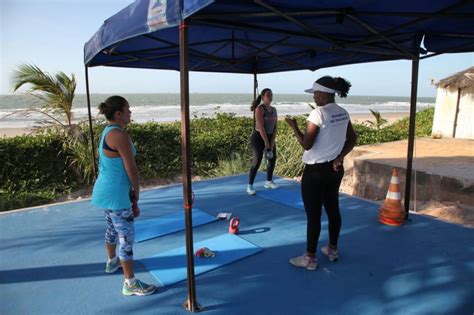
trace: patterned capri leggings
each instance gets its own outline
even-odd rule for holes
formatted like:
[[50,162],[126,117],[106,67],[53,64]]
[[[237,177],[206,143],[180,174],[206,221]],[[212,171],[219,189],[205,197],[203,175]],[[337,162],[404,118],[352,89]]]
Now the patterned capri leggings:
[[111,244],[117,244],[117,235],[119,242],[119,249],[118,256],[121,261],[125,261],[133,259],[133,244],[135,236],[134,225],[134,221],[133,214],[131,208],[127,209],[117,210],[104,210],[104,214],[106,219],[107,225],[107,229],[105,235],[105,239],[106,243]]

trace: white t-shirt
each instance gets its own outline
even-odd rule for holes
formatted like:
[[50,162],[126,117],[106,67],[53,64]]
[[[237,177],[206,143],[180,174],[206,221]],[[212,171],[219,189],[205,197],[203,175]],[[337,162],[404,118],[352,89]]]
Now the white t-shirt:
[[350,116],[346,110],[335,103],[330,103],[324,106],[318,107],[311,112],[307,120],[319,127],[319,132],[311,149],[304,152],[302,159],[305,164],[309,164],[322,163],[334,160],[341,152],[346,140],[347,127],[350,120]]

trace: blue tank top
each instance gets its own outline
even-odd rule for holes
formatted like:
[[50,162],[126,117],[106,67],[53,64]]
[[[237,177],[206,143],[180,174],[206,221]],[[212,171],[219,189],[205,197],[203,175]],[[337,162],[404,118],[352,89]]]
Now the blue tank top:
[[[96,206],[102,209],[119,210],[132,207],[129,195],[131,184],[126,171],[123,160],[121,157],[112,158],[105,155],[103,151],[103,148],[106,136],[109,131],[113,129],[122,129],[118,126],[114,125],[110,125],[105,128],[102,134],[99,146],[99,175],[94,185],[91,203]],[[132,142],[132,152],[135,157],[136,154],[136,149]]]

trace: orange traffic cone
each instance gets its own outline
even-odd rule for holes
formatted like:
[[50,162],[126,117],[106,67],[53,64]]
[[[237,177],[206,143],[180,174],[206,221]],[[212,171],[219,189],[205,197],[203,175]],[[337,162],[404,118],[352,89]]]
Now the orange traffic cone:
[[392,175],[389,187],[386,198],[383,204],[380,208],[379,215],[379,222],[389,225],[394,226],[399,226],[405,223],[405,213],[401,203],[401,202],[398,173],[397,169],[393,168]]

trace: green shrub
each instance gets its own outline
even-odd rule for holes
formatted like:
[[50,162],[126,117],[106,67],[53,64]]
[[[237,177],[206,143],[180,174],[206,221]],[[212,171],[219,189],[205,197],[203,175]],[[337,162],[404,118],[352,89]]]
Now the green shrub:
[[356,145],[364,145],[371,144],[379,142],[379,138],[378,134],[382,131],[374,129],[362,124],[354,124],[353,126],[354,130],[357,135],[357,141]]
[[145,178],[168,178],[173,176],[180,172],[181,168],[181,163],[180,130],[178,124],[160,124],[152,122],[142,124],[131,124],[126,128],[137,149],[137,163],[141,176]]
[[[291,177],[300,176],[304,167],[304,165],[301,158],[304,151],[295,136],[293,131],[285,121],[281,121],[278,123],[277,144],[277,159],[275,169],[275,174],[287,177]],[[304,132],[306,125],[306,116],[295,117],[302,132]]]
[[[405,139],[407,139],[409,134],[409,118],[406,117],[386,127],[379,129],[379,130],[359,124],[354,124],[354,129],[358,136],[357,145],[362,145],[387,142],[395,141]],[[434,114],[434,107],[430,107],[418,112],[417,111],[415,126],[415,136],[427,136],[431,135],[432,125]]]
[[4,211],[12,209],[16,209],[20,208],[37,206],[53,202],[57,195],[53,192],[48,191],[26,192],[6,192],[0,191],[0,211]]
[[88,185],[92,184],[95,176],[94,171],[94,167],[92,161],[92,150],[98,151],[92,148],[90,144],[90,139],[88,138],[81,141],[74,139],[66,139],[63,143],[63,149],[67,156],[68,167],[75,172],[81,183]]
[[191,170],[194,175],[207,176],[211,175],[213,170],[217,167],[219,160],[227,159],[235,154],[250,158],[249,139],[252,129],[252,119],[244,117],[236,117],[232,114],[217,114],[216,118],[201,118],[192,121],[190,127],[191,155]]
[[[421,111],[417,112],[416,116],[416,120],[415,135],[418,136],[430,136],[432,131],[432,127],[434,116],[434,107],[429,107]],[[408,138],[409,124],[409,117],[406,117],[385,128],[383,128],[388,130],[386,131],[399,133],[402,138]]]
[[11,138],[1,139],[0,144],[0,159],[3,164],[0,170],[0,189],[6,192],[29,191],[39,191],[43,190],[54,191],[61,193],[69,190],[74,187],[78,179],[76,175],[68,167],[67,160],[67,156],[62,149],[62,140],[52,135],[39,135],[37,136],[22,136]]
[[217,167],[213,170],[211,176],[214,177],[221,177],[234,175],[248,172],[250,168],[250,161],[247,157],[243,157],[242,155],[234,153],[230,158],[219,159]]
[[[53,132],[44,135],[15,137],[0,139],[0,158],[3,164],[0,170],[0,211],[32,206],[50,202],[59,195],[68,193],[80,185],[91,184],[92,166],[90,157],[91,149],[89,142],[89,128],[83,125],[84,139],[71,141],[60,134]],[[205,176],[224,176],[248,171],[251,159],[249,140],[252,131],[253,119],[246,117],[236,117],[231,114],[219,114],[214,118],[206,118],[192,119],[190,127],[191,171],[192,175]],[[164,124],[151,122],[143,124],[131,124],[126,128],[138,150],[137,162],[141,176],[147,179],[172,179],[181,172],[181,128],[179,122]],[[304,166],[301,160],[303,150],[297,141],[291,129],[284,121],[279,121],[278,126],[276,175],[291,177],[300,176]],[[357,145],[369,144],[406,139],[408,135],[408,117],[377,131],[364,125],[355,124],[354,128],[358,136]],[[417,113],[416,128],[416,136],[427,136],[431,134],[434,109],[430,108]],[[96,157],[100,138],[105,122],[98,122],[94,127]],[[295,117],[303,132],[306,125],[306,116]],[[265,171],[264,162],[260,170]]]
[[63,145],[61,139],[56,136],[50,134],[31,136],[22,136],[11,138],[0,139],[0,159],[3,164],[0,170],[0,211],[12,209],[20,207],[28,207],[52,201],[57,196],[68,193],[77,186],[77,182],[81,179],[68,166],[67,155],[63,150]]

